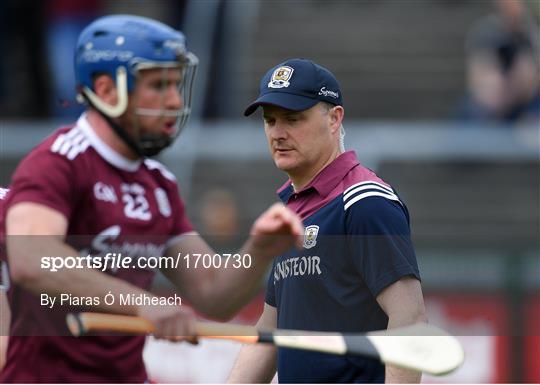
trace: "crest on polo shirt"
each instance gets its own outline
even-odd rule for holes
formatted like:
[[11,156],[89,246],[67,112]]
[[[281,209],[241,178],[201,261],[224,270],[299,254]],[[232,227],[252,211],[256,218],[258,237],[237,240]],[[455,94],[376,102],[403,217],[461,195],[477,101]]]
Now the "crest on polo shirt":
[[309,249],[315,246],[317,242],[317,237],[319,230],[319,226],[317,225],[310,225],[305,228],[305,232],[303,246],[305,249]]
[[268,88],[284,88],[290,85],[289,81],[293,73],[294,69],[288,66],[281,66],[274,71],[268,84]]

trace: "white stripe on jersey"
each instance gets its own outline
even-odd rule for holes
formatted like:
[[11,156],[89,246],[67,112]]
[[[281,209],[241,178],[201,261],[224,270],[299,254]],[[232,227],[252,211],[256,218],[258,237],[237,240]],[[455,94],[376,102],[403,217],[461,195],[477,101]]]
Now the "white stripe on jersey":
[[388,191],[388,189],[383,188],[377,185],[369,184],[364,184],[359,186],[358,186],[351,190],[347,193],[343,196],[344,201],[345,201],[354,195],[361,191],[368,190],[379,190],[386,194],[395,195],[393,191]]
[[357,183],[350,186],[345,190],[343,194],[345,195],[346,194],[351,190],[356,187],[364,185],[372,185],[374,184],[382,188],[391,193],[394,193],[393,189],[390,187],[381,183],[374,181],[365,181],[363,182]]
[[[343,198],[344,204],[344,210],[346,210],[350,207],[355,203],[365,198],[375,196],[379,196],[391,200],[396,201],[401,204],[402,204],[397,196],[390,187],[384,185],[380,183],[373,181],[366,181],[351,186],[345,190]],[[372,191],[365,191],[370,190]]]
[[51,147],[51,152],[60,154],[66,157],[70,160],[74,159],[80,154],[86,151],[90,145],[89,141],[84,134],[79,128],[75,127],[68,132],[64,134],[59,135]]
[[367,192],[356,196],[345,203],[344,210],[346,210],[355,203],[362,199],[372,196],[379,196],[388,199],[396,201],[400,203],[399,199],[395,195],[391,196],[380,192],[373,191],[371,192]]
[[0,200],[3,200],[7,194],[9,190],[8,188],[0,188]]

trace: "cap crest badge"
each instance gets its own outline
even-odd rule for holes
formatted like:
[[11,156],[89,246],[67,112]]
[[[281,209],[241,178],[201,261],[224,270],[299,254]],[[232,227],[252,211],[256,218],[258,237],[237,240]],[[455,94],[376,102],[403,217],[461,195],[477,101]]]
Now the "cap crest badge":
[[287,87],[291,84],[289,81],[293,73],[294,69],[288,66],[281,66],[274,71],[268,84],[268,88],[282,88]]

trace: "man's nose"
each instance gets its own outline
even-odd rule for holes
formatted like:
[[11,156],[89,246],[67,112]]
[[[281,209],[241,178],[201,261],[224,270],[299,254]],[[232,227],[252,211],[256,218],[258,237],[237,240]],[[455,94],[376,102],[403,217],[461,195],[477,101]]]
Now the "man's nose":
[[271,130],[270,131],[271,138],[276,140],[285,139],[287,136],[287,132],[283,123],[282,121],[276,120]]
[[182,95],[179,89],[174,85],[170,85],[167,90],[166,101],[166,108],[169,109],[180,109],[182,108],[184,104]]

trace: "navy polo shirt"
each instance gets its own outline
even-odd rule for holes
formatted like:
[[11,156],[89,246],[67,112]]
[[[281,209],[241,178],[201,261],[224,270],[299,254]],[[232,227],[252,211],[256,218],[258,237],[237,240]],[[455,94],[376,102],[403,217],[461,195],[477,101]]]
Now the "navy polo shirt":
[[[387,328],[388,318],[375,299],[384,288],[406,276],[420,277],[413,247],[410,237],[409,215],[406,207],[393,189],[370,170],[360,165],[353,150],[342,154],[318,174],[308,186],[295,194],[290,180],[278,190],[280,199],[301,216],[306,230],[303,250],[293,250],[275,259],[267,285],[266,302],[277,309],[277,328],[317,331],[364,332]],[[288,383],[301,382],[348,382],[384,382],[384,366],[377,361],[360,357],[345,357],[290,349],[278,348],[278,377],[280,382]]]

